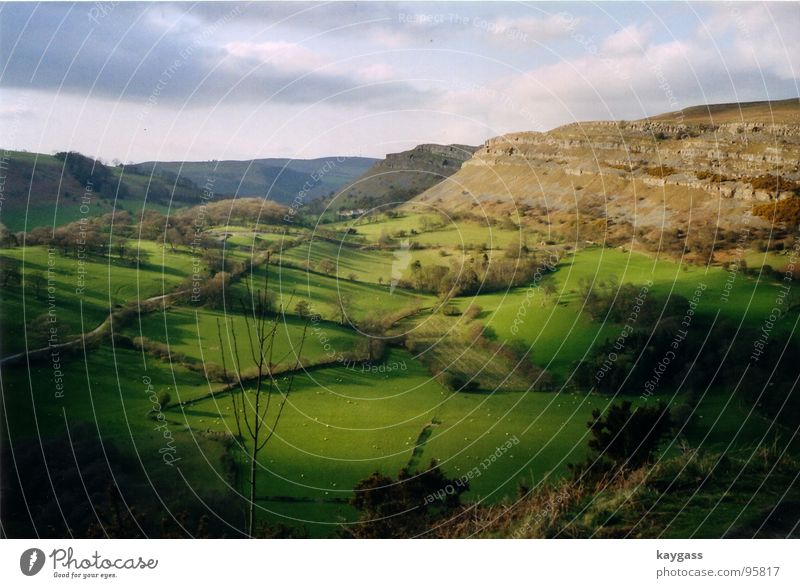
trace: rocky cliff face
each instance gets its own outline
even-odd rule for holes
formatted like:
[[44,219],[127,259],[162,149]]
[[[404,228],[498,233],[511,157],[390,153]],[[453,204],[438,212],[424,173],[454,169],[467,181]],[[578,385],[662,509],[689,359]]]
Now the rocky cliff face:
[[459,170],[464,162],[469,159],[478,148],[466,145],[448,145],[424,144],[407,151],[387,155],[385,159],[376,163],[360,177],[336,195],[331,206],[336,209],[345,208],[386,208],[408,200],[455,173]]
[[[435,205],[448,209],[482,215],[512,214],[535,225],[556,217],[561,222],[604,219],[611,224],[628,223],[634,227],[661,227],[686,229],[690,223],[736,228],[748,216],[753,203],[800,198],[800,100],[770,103],[781,116],[765,123],[764,109],[742,109],[742,117],[749,113],[754,120],[735,120],[729,109],[718,109],[704,119],[695,112],[690,116],[683,112],[637,121],[575,123],[545,133],[529,132],[513,133],[488,140],[456,175],[424,192],[413,203],[418,206]],[[765,221],[747,218],[757,226]]]

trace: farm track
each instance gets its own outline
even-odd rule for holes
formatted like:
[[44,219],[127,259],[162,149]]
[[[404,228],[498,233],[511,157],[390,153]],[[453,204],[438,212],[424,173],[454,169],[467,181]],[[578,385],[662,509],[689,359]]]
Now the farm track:
[[[87,333],[83,333],[68,341],[21,352],[6,356],[0,359],[0,365],[12,365],[27,356],[30,359],[35,360],[54,350],[71,349],[79,346],[86,342],[101,341],[111,330],[111,325],[116,313],[111,311],[106,318],[96,327]],[[182,290],[152,297],[144,300],[139,303],[140,312],[151,312],[155,310],[148,307],[158,302],[167,301],[172,297],[178,296],[190,292],[187,290]]]
[[[66,342],[46,346],[13,354],[0,358],[0,366],[12,365],[26,357],[30,360],[38,360],[54,350],[70,349],[81,346],[86,342],[99,342],[110,332],[112,322],[118,311],[112,311],[99,325],[87,333],[83,333]],[[170,292],[148,298],[137,303],[139,313],[156,311],[156,308],[151,308],[154,304],[160,302],[189,293],[189,290],[181,290]],[[231,283],[239,278],[247,271],[246,266],[231,275]],[[260,264],[267,258],[265,253],[252,261],[252,265]]]

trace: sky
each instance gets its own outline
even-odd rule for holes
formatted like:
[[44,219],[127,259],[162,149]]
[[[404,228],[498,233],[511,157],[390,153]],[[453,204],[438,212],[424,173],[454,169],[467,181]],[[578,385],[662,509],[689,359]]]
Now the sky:
[[699,104],[797,97],[800,66],[800,3],[723,2],[587,3],[480,2],[176,3],[0,3],[0,148],[48,153],[71,149],[109,161],[247,159],[263,157],[382,156],[424,143],[478,144],[507,132],[541,131],[579,120],[636,119]]

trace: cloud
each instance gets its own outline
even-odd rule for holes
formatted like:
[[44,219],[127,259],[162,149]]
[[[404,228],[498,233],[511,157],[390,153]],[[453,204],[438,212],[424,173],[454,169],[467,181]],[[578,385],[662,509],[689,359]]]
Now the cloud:
[[185,18],[176,18],[174,5],[125,5],[111,12],[97,25],[73,7],[47,5],[23,28],[31,13],[28,6],[6,6],[0,24],[0,53],[6,57],[0,87],[55,91],[157,105],[189,105],[194,107],[225,102],[260,104],[267,100],[287,104],[303,104],[326,101],[376,107],[392,107],[404,103],[415,105],[424,101],[429,94],[403,82],[391,80],[388,66],[373,65],[350,68],[335,64],[335,60],[296,43],[286,41],[236,42],[219,43],[218,37],[236,31],[238,13],[222,12],[216,21],[206,21],[189,12],[183,13]]
[[767,14],[756,15],[747,8],[741,15],[759,43],[754,47],[736,26],[734,20],[742,21],[729,13],[723,23],[715,19],[719,34],[739,33],[729,43],[733,50],[716,52],[712,41],[699,30],[680,39],[665,38],[656,42],[653,26],[646,23],[634,23],[595,41],[593,37],[575,34],[572,41],[582,49],[577,55],[500,78],[487,84],[455,89],[445,96],[442,107],[447,103],[465,105],[463,111],[478,120],[483,120],[499,134],[525,130],[544,130],[575,121],[606,119],[635,119],[706,103],[757,100],[767,97],[780,98],[797,95],[797,70],[800,53],[791,11],[782,18]]
[[282,41],[278,42],[263,42],[259,43],[233,42],[226,44],[224,48],[230,57],[251,60],[271,65],[277,69],[295,73],[309,71],[323,67],[330,62],[320,54],[296,43]]
[[734,36],[732,62],[738,63],[738,67],[777,76],[786,80],[796,80],[800,74],[800,37],[797,33],[800,28],[800,7],[795,1],[785,3],[734,3],[717,7],[708,27],[717,39],[726,33]]
[[511,39],[516,38],[530,42],[545,42],[567,37],[571,31],[581,26],[582,20],[563,12],[543,17],[500,17],[489,22],[487,30],[495,33],[501,38],[505,37]]
[[652,31],[652,27],[649,23],[644,25],[632,24],[607,37],[604,41],[602,47],[602,51],[606,54],[619,56],[639,52],[646,50],[649,43]]
[[[182,150],[188,136],[203,135],[199,158],[216,157],[215,147],[230,140],[232,120],[242,126],[236,141],[240,156],[275,149],[321,155],[345,151],[377,154],[389,142],[479,142],[503,132],[547,129],[576,120],[637,118],[702,103],[789,97],[798,94],[797,73],[800,66],[800,11],[795,4],[643,4],[403,3],[276,3],[115,3],[112,10],[93,20],[87,16],[95,4],[15,3],[3,5],[0,21],[0,89],[7,97],[25,93],[42,98],[31,113],[0,110],[0,117],[25,117],[29,143],[61,149],[71,140],[76,122],[60,113],[84,103],[90,115],[80,121],[81,138],[109,133],[119,143],[141,130],[135,150],[146,154],[152,141],[166,140],[172,150]],[[55,104],[56,114],[45,127],[45,104]],[[55,138],[53,118],[62,124],[60,139]],[[205,117],[208,130],[199,134],[197,121]],[[136,115],[146,107],[148,117],[140,125]],[[90,122],[105,115],[103,126]],[[277,137],[260,129],[277,129]]]
[[232,58],[247,60],[272,67],[280,71],[301,75],[311,72],[352,78],[352,85],[358,85],[390,81],[397,78],[396,72],[388,63],[372,62],[364,66],[353,65],[361,59],[336,60],[319,52],[312,50],[297,43],[281,41],[277,42],[262,42],[258,43],[230,42],[223,47]]

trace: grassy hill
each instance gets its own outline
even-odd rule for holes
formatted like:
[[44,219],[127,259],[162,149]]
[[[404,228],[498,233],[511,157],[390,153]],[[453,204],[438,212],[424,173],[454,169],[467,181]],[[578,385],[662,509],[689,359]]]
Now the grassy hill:
[[288,204],[302,193],[302,204],[309,204],[313,199],[329,195],[361,175],[375,160],[367,158],[334,157],[309,160],[267,159],[247,161],[181,162],[150,162],[124,166],[110,166],[75,153],[68,157],[10,151],[6,160],[4,200],[0,221],[11,231],[27,231],[40,226],[59,227],[84,217],[99,216],[116,208],[139,214],[143,209],[162,212],[200,204],[205,191],[216,199],[254,196]]
[[72,154],[68,157],[13,151],[8,154],[5,184],[5,195],[0,222],[12,231],[27,231],[40,226],[59,227],[84,217],[100,216],[117,208],[139,214],[143,209],[164,212],[170,207],[174,209],[199,204],[202,196],[202,188],[188,180],[177,181],[171,177],[142,175],[132,170],[109,166],[77,154]]
[[653,121],[681,121],[685,123],[718,124],[744,122],[772,124],[795,124],[800,123],[800,98],[791,98],[784,100],[747,102],[743,103],[736,103],[714,104],[690,107],[679,111],[662,114],[646,119]]
[[[411,513],[431,495],[468,478],[462,497],[422,527],[431,535],[453,537],[660,537],[781,536],[796,530],[800,497],[795,482],[800,447],[796,436],[800,303],[796,290],[798,234],[765,219],[744,224],[740,197],[711,197],[706,184],[685,188],[685,172],[657,175],[646,158],[700,148],[712,131],[669,121],[567,127],[546,135],[516,134],[488,144],[453,176],[483,190],[475,199],[444,180],[398,210],[314,226],[284,223],[286,207],[258,197],[216,201],[170,214],[122,215],[97,220],[0,240],[2,356],[0,365],[4,418],[0,419],[2,524],[8,536],[182,536],[240,537],[244,532],[253,466],[258,535],[326,537],[365,528],[359,501],[365,480],[399,479]],[[642,442],[642,429],[617,418],[625,443],[613,469],[576,481],[604,431],[597,424],[627,400],[632,415],[668,409],[670,424],[644,461],[628,468],[626,451]],[[261,381],[273,394],[265,408],[271,440],[252,462],[252,440],[240,422],[244,404],[254,399]],[[720,131],[736,159],[724,173],[733,173],[746,155],[759,167],[767,153],[765,134],[749,129]],[[666,216],[677,224],[681,206],[703,197],[688,231],[670,225],[655,253],[646,243],[658,189]],[[133,193],[148,177],[105,166],[89,176],[101,194],[121,178]],[[492,187],[491,175],[503,174],[509,190],[532,200],[513,209]],[[62,190],[86,189],[86,166],[76,165],[63,175]],[[53,157],[41,167],[43,185],[57,185],[65,162]],[[611,155],[632,141],[639,150],[633,171]],[[696,224],[696,213],[712,211],[740,230]],[[264,300],[266,323],[259,331],[253,325],[254,300]],[[266,332],[276,334],[270,353],[260,354],[255,341]],[[782,148],[789,161],[797,145],[790,123]],[[426,488],[423,478],[436,470],[445,484]],[[196,183],[180,179],[188,205]],[[430,204],[452,207],[450,216],[430,211]],[[53,330],[68,347],[48,347]],[[617,233],[628,213],[633,233]],[[539,188],[547,194],[547,208],[531,193]],[[588,208],[561,208],[569,198]],[[405,534],[400,523],[382,536]],[[597,204],[604,185],[609,205]],[[709,239],[694,240],[700,226]],[[584,221],[596,234],[581,234]],[[633,208],[621,206],[626,193]]]

